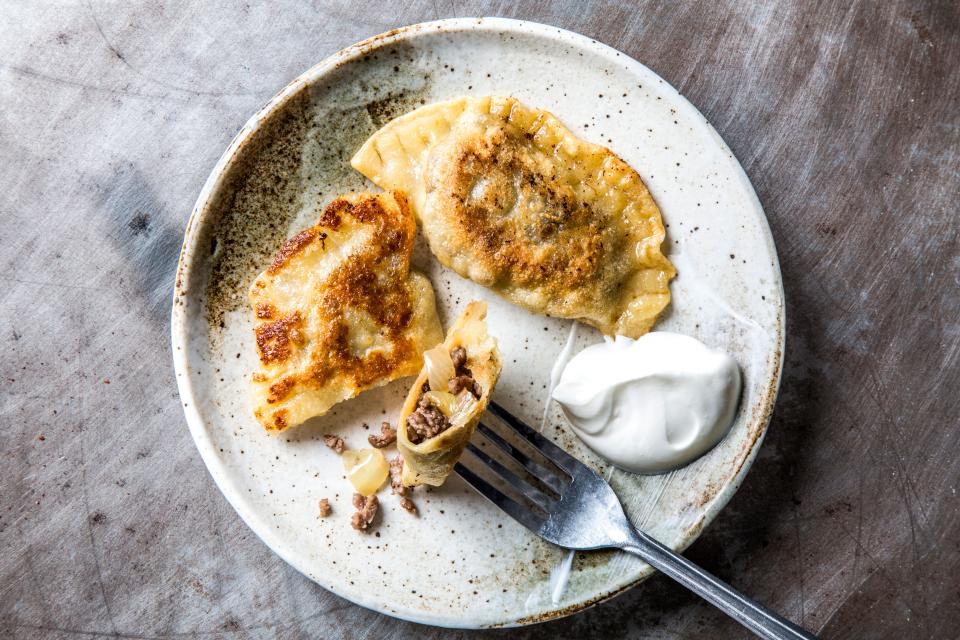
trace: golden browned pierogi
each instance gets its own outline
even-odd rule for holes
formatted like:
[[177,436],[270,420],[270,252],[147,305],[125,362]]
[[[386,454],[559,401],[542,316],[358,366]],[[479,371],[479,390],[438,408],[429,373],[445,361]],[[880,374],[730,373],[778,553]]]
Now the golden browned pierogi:
[[352,159],[353,166],[382,188],[407,191],[433,253],[445,265],[527,309],[557,317],[579,319],[607,333],[638,337],[649,330],[670,299],[669,282],[676,270],[660,250],[665,234],[659,209],[637,172],[607,148],[577,138],[549,112],[525,107],[512,97],[465,97],[423,107],[390,122],[366,141]]
[[250,300],[255,316],[255,336],[261,366],[253,375],[253,402],[255,416],[267,430],[281,431],[328,411],[334,404],[400,377],[414,375],[421,369],[423,351],[441,340],[443,335],[436,311],[433,288],[425,276],[409,269],[416,227],[415,221],[405,197],[399,193],[376,194],[352,194],[336,199],[323,212],[317,224],[287,240],[268,269],[257,277],[250,290]]

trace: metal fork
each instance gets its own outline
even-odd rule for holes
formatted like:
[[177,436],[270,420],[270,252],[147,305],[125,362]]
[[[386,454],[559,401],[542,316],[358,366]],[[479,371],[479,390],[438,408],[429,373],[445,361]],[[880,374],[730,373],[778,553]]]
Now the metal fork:
[[486,439],[516,461],[535,480],[531,481],[512,471],[471,442],[466,449],[503,482],[525,498],[518,501],[508,496],[460,462],[454,467],[458,474],[483,495],[519,522],[548,542],[567,549],[580,550],[615,548],[632,553],[720,609],[760,637],[778,640],[816,639],[812,634],[738,592],[717,578],[631,525],[613,489],[593,470],[495,403],[490,403],[487,416],[492,414],[530,445],[545,459],[539,462],[515,446],[484,422],[477,429]]

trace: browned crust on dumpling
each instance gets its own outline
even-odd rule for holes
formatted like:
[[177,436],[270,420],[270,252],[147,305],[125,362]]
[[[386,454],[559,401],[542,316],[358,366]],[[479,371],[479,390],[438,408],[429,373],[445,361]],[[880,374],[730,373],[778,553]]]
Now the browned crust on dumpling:
[[[544,175],[536,170],[536,158],[531,156],[526,139],[509,136],[502,128],[487,132],[484,136],[467,137],[455,143],[448,162],[440,164],[439,170],[427,184],[427,190],[434,194],[436,206],[446,212],[455,244],[470,246],[473,257],[484,265],[490,276],[481,284],[511,287],[548,287],[558,291],[568,291],[601,280],[608,265],[604,257],[624,251],[623,238],[605,232],[605,218],[597,214],[590,205],[579,201],[571,188],[553,175]],[[543,209],[534,216],[502,215],[511,202],[519,199],[543,202]],[[474,187],[482,181],[484,188],[477,194]]]
[[669,282],[676,271],[660,249],[666,235],[659,209],[638,173],[610,150],[575,136],[550,112],[528,108],[511,97],[471,96],[428,105],[393,120],[368,139],[350,162],[380,187],[408,190],[430,247],[441,263],[531,311],[587,322],[609,335],[618,334],[636,338],[648,331],[670,300]]
[[274,260],[268,269],[268,273],[275,274],[287,264],[291,258],[301,252],[322,234],[317,227],[302,231],[285,242],[275,257]]
[[[303,319],[300,313],[296,311],[275,321],[261,324],[255,328],[255,336],[261,362],[265,364],[281,363],[289,358],[296,344],[304,342],[301,330],[303,325]],[[260,309],[258,308],[258,317],[260,317]]]
[[[440,331],[430,290],[428,318],[416,318],[416,294],[410,279],[409,262],[416,230],[414,218],[402,193],[343,197],[331,203],[321,215],[319,224],[293,237],[282,247],[272,265],[251,287],[251,300],[257,320],[255,334],[262,372],[254,375],[254,385],[266,386],[254,414],[269,431],[290,426],[282,411],[270,408],[296,395],[325,388],[335,390],[344,399],[396,377],[414,374],[421,366],[423,345],[418,341],[418,323],[432,325],[419,332],[429,334],[431,341]],[[313,245],[311,251],[333,250],[330,237],[349,221],[352,225],[348,231],[359,233],[362,226],[370,226],[369,238],[336,264],[318,288],[304,293],[306,308],[280,310],[271,298],[271,279],[287,268],[301,268],[291,262]],[[367,350],[360,353],[351,345],[351,325],[348,317],[363,317],[377,341],[389,348]]]
[[[307,379],[314,384],[321,384],[333,375],[349,377],[355,386],[361,387],[369,385],[386,375],[401,363],[416,358],[412,342],[405,334],[413,315],[413,301],[409,290],[392,278],[383,279],[378,275],[391,255],[409,255],[412,251],[415,228],[410,217],[406,218],[411,224],[398,225],[381,209],[378,200],[369,200],[343,212],[378,226],[374,234],[378,241],[366,250],[353,255],[350,260],[336,269],[327,281],[327,290],[319,301],[318,310],[325,323],[325,329],[316,348],[326,356],[312,363]],[[379,352],[362,359],[352,353],[348,341],[347,327],[337,319],[345,308],[365,311],[393,346],[388,357]]]

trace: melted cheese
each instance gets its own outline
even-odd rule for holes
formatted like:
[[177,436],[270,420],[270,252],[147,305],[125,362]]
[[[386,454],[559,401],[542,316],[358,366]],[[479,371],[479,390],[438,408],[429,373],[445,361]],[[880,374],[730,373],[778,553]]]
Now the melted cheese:
[[403,194],[378,194],[352,194],[335,200],[324,211],[316,225],[287,240],[270,267],[256,278],[250,290],[260,367],[252,376],[254,414],[267,430],[282,430],[328,411],[334,404],[400,377],[415,375],[422,367],[422,352],[443,338],[437,315],[433,290],[426,276],[409,270],[416,225]]
[[407,191],[433,252],[443,264],[529,310],[553,316],[583,320],[609,335],[620,334],[635,338],[649,330],[670,299],[669,282],[676,270],[660,250],[665,234],[660,212],[639,175],[608,149],[577,138],[549,112],[527,108],[511,97],[470,97],[429,105],[393,120],[368,139],[352,159],[352,166],[383,188]]

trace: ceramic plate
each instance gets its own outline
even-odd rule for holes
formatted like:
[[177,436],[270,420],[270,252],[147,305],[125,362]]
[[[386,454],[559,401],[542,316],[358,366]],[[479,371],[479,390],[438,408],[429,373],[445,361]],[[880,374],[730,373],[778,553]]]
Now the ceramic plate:
[[[490,330],[498,338],[505,364],[495,399],[602,472],[616,490],[633,522],[675,550],[687,547],[730,498],[751,463],[765,431],[778,386],[784,333],[783,294],[775,248],[761,207],[737,160],[700,113],[661,78],[630,57],[582,36],[546,25],[499,19],[456,19],[416,25],[387,33],[342,50],[297,78],[247,123],[218,162],[199,197],[187,229],[177,279],[171,323],[177,379],[191,434],[217,485],[242,518],[271,549],[318,584],[354,602],[393,616],[435,625],[477,627],[526,624],[572,613],[613,595],[648,576],[652,569],[634,557],[612,552],[575,554],[569,573],[561,569],[572,557],[534,537],[453,476],[442,488],[415,492],[419,518],[402,511],[389,490],[381,491],[383,517],[374,535],[350,529],[350,489],[337,456],[322,444],[322,433],[337,432],[353,447],[367,446],[364,424],[396,419],[409,379],[369,392],[279,437],[267,435],[253,419],[248,401],[249,374],[257,361],[245,291],[286,237],[315,222],[319,208],[344,191],[372,188],[347,162],[366,137],[392,118],[426,103],[462,95],[507,94],[555,114],[578,135],[611,148],[640,173],[662,210],[667,229],[667,252],[680,274],[672,284],[673,302],[657,328],[685,333],[736,356],[746,381],[736,422],[722,444],[686,468],[665,475],[638,476],[612,468],[586,450],[568,430],[549,392],[564,359],[602,336],[584,325],[528,314],[438,265],[420,240],[413,263],[431,277],[445,327],[471,298],[488,300]],[[317,505],[322,497],[331,499],[333,515],[319,519]]]

